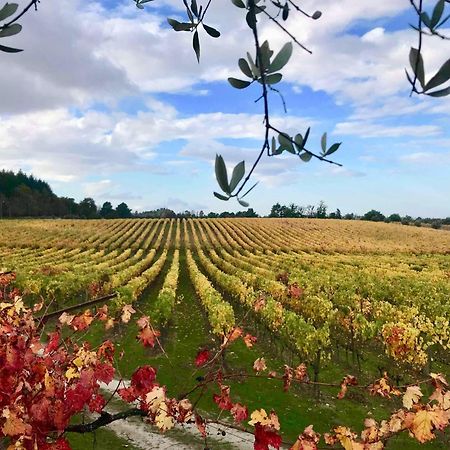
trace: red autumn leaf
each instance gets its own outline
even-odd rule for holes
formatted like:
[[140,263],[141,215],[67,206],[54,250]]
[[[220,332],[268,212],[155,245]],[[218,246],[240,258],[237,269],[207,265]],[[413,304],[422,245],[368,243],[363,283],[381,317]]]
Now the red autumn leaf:
[[103,358],[111,362],[113,361],[114,353],[115,351],[114,344],[109,340],[103,342],[99,348],[98,347],[97,354],[98,358]]
[[99,394],[95,394],[90,400],[88,404],[90,412],[94,412],[101,413],[101,412],[105,406],[106,402],[103,396]]
[[115,369],[111,364],[107,363],[97,363],[94,370],[94,375],[97,380],[105,383],[108,384],[113,380]]
[[302,363],[294,369],[294,378],[298,381],[308,381],[308,376],[307,369],[306,365]]
[[128,388],[119,388],[117,392],[120,397],[126,402],[130,403],[134,401],[138,398],[138,395],[134,388],[130,387]]
[[124,305],[122,309],[121,319],[123,323],[128,323],[131,317],[131,315],[135,313],[136,312],[132,305]]
[[248,417],[248,410],[246,406],[239,403],[235,403],[231,409],[230,411],[234,418],[235,422],[240,422],[247,419]]
[[251,335],[248,332],[243,338],[243,340],[245,344],[248,348],[250,348],[257,342],[257,338],[256,337]]
[[108,307],[107,305],[103,305],[102,307],[97,309],[96,317],[101,321],[105,322],[104,321],[108,320]]
[[17,346],[12,344],[7,343],[6,346],[6,355],[4,366],[5,369],[14,372],[22,369],[24,364],[23,358],[22,357],[21,352]]
[[349,385],[357,385],[357,378],[351,375],[346,375],[343,379],[341,383],[341,389],[337,396],[338,399],[342,399],[344,398],[348,388],[346,387]]
[[144,328],[138,333],[137,338],[144,346],[153,347],[155,346],[155,341],[158,336],[160,336],[160,332],[156,330],[154,330],[148,326]]
[[275,430],[270,427],[263,426],[257,422],[255,425],[255,431],[254,433],[255,437],[254,446],[254,450],[270,450],[269,447],[270,446],[276,449],[280,448],[282,441],[281,437]]
[[195,422],[197,427],[203,438],[207,437],[206,436],[206,424],[204,420],[200,415],[196,414],[195,417]]
[[221,391],[220,395],[214,394],[213,397],[214,402],[217,404],[220,409],[225,410],[231,410],[233,406],[233,405],[230,398],[230,387],[228,386],[223,386],[223,385],[219,387],[221,387]]
[[58,348],[60,339],[60,333],[58,332],[51,332],[53,333],[48,333],[49,339],[49,340],[45,349],[45,353],[50,353]]
[[142,329],[147,327],[150,326],[150,320],[149,316],[143,316],[137,320],[136,323],[138,325],[139,329]]
[[290,388],[293,377],[293,369],[287,365],[284,366],[283,383],[283,388],[286,393],[289,389]]
[[303,293],[303,289],[300,288],[296,282],[288,286],[288,294],[291,298],[298,299],[301,297]]
[[203,366],[210,358],[210,353],[208,349],[203,349],[198,352],[196,357],[195,360],[195,365],[198,367]]
[[77,383],[76,385],[67,391],[66,396],[66,404],[68,408],[71,412],[78,412],[82,410],[84,406],[90,399],[92,394],[91,389],[88,388],[81,383]]
[[131,385],[135,390],[137,394],[142,396],[146,394],[152,390],[155,385],[154,380],[155,382],[156,376],[156,371],[153,367],[149,366],[142,366],[136,370],[133,374],[131,378]]
[[76,331],[80,331],[84,330],[90,326],[94,319],[94,318],[90,310],[86,310],[85,312],[77,316],[71,321],[70,326]]

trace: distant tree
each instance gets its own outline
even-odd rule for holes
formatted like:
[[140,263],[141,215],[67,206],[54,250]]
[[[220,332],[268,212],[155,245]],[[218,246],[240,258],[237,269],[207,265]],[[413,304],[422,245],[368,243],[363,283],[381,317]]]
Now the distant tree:
[[277,203],[272,206],[271,211],[268,217],[277,218],[281,217],[281,205],[278,203]]
[[79,207],[79,213],[82,218],[86,218],[88,219],[95,218],[97,215],[97,207],[94,200],[91,198],[85,198],[80,202]]
[[307,205],[305,208],[305,215],[310,218],[315,217],[315,206],[313,205]]
[[433,220],[432,224],[431,222],[431,227],[434,229],[438,229],[442,228],[442,221],[437,219],[435,220]]
[[113,208],[112,203],[107,201],[106,203],[105,201],[100,210],[99,213],[102,218],[109,219],[116,217],[116,212]]
[[399,222],[399,224],[402,220],[401,216],[399,214],[395,213],[393,214],[392,214],[388,217],[387,217],[386,221],[389,222]]
[[450,217],[447,217],[443,219],[442,222],[443,225],[450,225]]
[[362,218],[362,220],[380,222],[385,220],[385,216],[379,211],[375,210],[369,210]]
[[122,202],[116,208],[116,213],[118,218],[128,218],[132,217],[132,212],[131,210],[126,203]]
[[318,207],[317,205],[316,213],[316,217],[321,219],[325,219],[327,216],[327,205],[322,201],[320,201]]
[[236,217],[255,218],[260,216],[255,212],[253,208],[250,208],[245,211],[239,211],[235,214],[235,218]]
[[413,218],[411,216],[407,215],[405,216],[401,219],[401,223],[404,225],[409,225],[413,220]]
[[356,218],[354,213],[348,213],[343,216],[343,218],[346,220],[355,220]]

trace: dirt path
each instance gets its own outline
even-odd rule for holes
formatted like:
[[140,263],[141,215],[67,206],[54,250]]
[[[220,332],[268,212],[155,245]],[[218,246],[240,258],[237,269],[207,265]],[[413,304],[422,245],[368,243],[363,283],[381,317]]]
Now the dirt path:
[[[146,450],[155,449],[164,450],[172,448],[177,448],[177,450],[190,450],[197,449],[202,450],[205,448],[205,444],[198,431],[195,425],[191,424],[177,426],[169,433],[163,434],[136,418],[123,420],[112,423],[107,427],[120,437],[128,440],[135,446]],[[212,450],[253,450],[253,440],[251,435],[232,428],[221,426],[211,423],[208,427],[208,448]],[[102,385],[102,390],[112,393],[116,390],[118,382],[115,380],[108,385]],[[108,408],[112,412],[116,412],[120,411],[120,407]],[[121,386],[129,384],[122,381]]]

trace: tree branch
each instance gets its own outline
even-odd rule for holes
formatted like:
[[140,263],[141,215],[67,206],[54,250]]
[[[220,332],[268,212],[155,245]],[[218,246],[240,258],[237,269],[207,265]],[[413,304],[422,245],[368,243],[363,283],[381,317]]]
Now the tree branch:
[[107,412],[102,412],[99,418],[92,422],[85,424],[79,424],[69,425],[65,430],[65,432],[83,433],[87,433],[92,432],[115,421],[124,419],[135,416],[140,417],[144,417],[148,415],[145,411],[135,408],[134,408],[115,414],[111,414]]
[[0,25],[0,29],[2,29],[6,28],[11,25],[17,21],[29,11],[32,7],[34,4],[35,10],[36,12],[37,10],[37,4],[40,3],[40,0],[31,0],[29,4],[22,10],[22,12],[8,22],[1,26]]

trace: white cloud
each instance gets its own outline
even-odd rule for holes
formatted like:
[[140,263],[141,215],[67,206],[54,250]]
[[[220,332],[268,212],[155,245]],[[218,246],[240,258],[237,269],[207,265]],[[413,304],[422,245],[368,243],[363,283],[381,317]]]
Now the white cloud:
[[419,152],[416,152],[404,155],[398,158],[402,162],[417,164],[438,165],[446,165],[450,163],[450,152],[441,153],[437,152],[429,151],[423,151]]
[[395,126],[384,125],[363,121],[338,122],[333,133],[344,135],[354,135],[366,138],[382,138],[391,137],[395,138],[404,137],[421,137],[434,136],[439,134],[443,131],[438,125],[411,125]]

